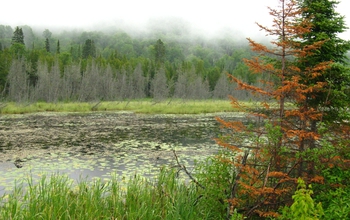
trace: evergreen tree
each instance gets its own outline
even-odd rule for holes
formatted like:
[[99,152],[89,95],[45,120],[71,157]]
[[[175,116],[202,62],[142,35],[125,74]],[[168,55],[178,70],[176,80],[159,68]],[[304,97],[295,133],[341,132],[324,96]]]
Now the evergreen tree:
[[24,35],[22,29],[23,28],[20,28],[17,26],[13,34],[12,40],[12,44],[15,44],[16,43],[24,45]]
[[58,40],[57,42],[56,53],[59,54],[60,54],[60,41]]
[[158,64],[164,63],[165,55],[165,46],[161,39],[158,39],[155,45],[154,46],[154,50],[155,62]]
[[[309,78],[303,78],[304,84],[312,85],[318,82],[324,82],[323,90],[313,91],[307,96],[308,104],[311,108],[321,111],[323,114],[322,118],[313,119],[310,124],[310,130],[314,133],[321,133],[328,136],[330,143],[321,147],[318,140],[310,140],[310,147],[315,153],[312,155],[320,155],[329,158],[339,158],[339,160],[331,160],[332,166],[321,165],[316,161],[309,163],[308,175],[315,174],[320,167],[328,171],[326,173],[334,173],[331,175],[324,175],[324,185],[320,185],[316,194],[326,209],[329,208],[329,197],[323,197],[319,195],[331,195],[337,189],[349,185],[349,179],[344,177],[346,172],[349,170],[349,166],[343,166],[341,161],[345,160],[349,158],[349,138],[343,135],[349,134],[350,127],[349,126],[350,86],[350,70],[347,57],[347,53],[350,49],[350,41],[341,39],[338,35],[346,31],[347,28],[343,16],[335,11],[339,2],[336,0],[306,0],[298,2],[305,10],[302,15],[304,19],[308,19],[312,22],[311,32],[304,34],[304,40],[301,46],[306,47],[316,41],[324,41],[316,53],[307,54],[300,58],[300,69],[305,72],[310,72],[308,66],[323,62],[332,62],[329,69],[325,70],[324,74]],[[327,129],[323,131],[321,122],[325,122]],[[337,187],[333,186],[333,179],[337,179]],[[336,173],[338,177],[332,176]],[[338,219],[343,219],[339,216]]]
[[85,43],[83,47],[82,58],[85,59],[89,57],[96,57],[96,48],[93,40],[89,39],[88,38],[85,42]]
[[346,54],[350,49],[350,41],[343,40],[337,34],[345,32],[347,28],[345,24],[344,17],[334,10],[339,2],[334,0],[305,0],[298,2],[305,10],[302,15],[304,19],[309,19],[312,24],[310,32],[306,33],[303,38],[304,40],[301,46],[306,47],[313,44],[318,41],[324,41],[317,53],[310,53],[305,56],[300,58],[302,60],[300,67],[303,71],[308,71],[307,67],[316,63],[333,61],[333,65],[323,75],[317,76],[311,79],[307,78],[304,83],[310,85],[315,84],[315,82],[323,81],[327,83],[322,92],[314,92],[309,94],[309,105],[316,109],[321,106],[328,110],[327,111],[322,120],[324,121],[340,119],[344,115],[343,112],[350,105],[350,72],[348,67]]
[[[217,140],[217,143],[238,155],[232,162],[236,168],[236,176],[232,184],[229,201],[228,214],[234,209],[239,210],[249,219],[257,219],[263,217],[277,217],[276,211],[291,198],[295,185],[295,180],[300,177],[308,181],[321,182],[322,178],[318,162],[330,156],[318,154],[317,149],[313,148],[313,143],[323,138],[321,134],[310,130],[310,124],[312,120],[320,120],[323,115],[321,111],[310,106],[308,97],[323,91],[323,87],[326,83],[322,80],[309,83],[308,79],[312,80],[316,77],[322,78],[329,67],[330,62],[313,62],[303,69],[298,67],[304,56],[316,53],[325,41],[316,41],[306,47],[300,47],[301,42],[305,42],[304,38],[311,30],[312,25],[309,20],[301,18],[303,11],[295,0],[281,0],[279,9],[269,8],[273,21],[272,27],[268,27],[258,24],[259,28],[275,38],[271,42],[272,46],[266,46],[248,38],[252,51],[256,52],[257,56],[250,59],[244,59],[245,63],[253,73],[262,74],[269,74],[267,80],[262,80],[260,85],[254,86],[231,75],[231,80],[237,83],[239,89],[243,89],[260,98],[260,108],[252,108],[231,97],[231,104],[239,109],[250,113],[250,119],[255,121],[250,125],[246,125],[241,121],[226,121],[218,119],[224,127],[232,130]],[[287,102],[295,104],[296,108],[286,108]],[[308,171],[314,169],[313,173]],[[318,146],[322,147],[319,141]]]
[[29,83],[30,86],[35,86],[37,82],[38,78],[37,72],[38,70],[39,55],[39,51],[37,50],[32,50],[30,51],[29,51],[26,57],[27,61],[26,66],[26,71],[28,75]]
[[50,52],[50,43],[48,38],[46,38],[45,43],[45,50],[48,52]]

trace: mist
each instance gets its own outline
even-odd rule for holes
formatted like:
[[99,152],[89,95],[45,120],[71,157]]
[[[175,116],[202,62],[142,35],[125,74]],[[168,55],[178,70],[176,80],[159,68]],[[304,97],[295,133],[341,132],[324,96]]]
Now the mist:
[[259,31],[254,22],[265,23],[270,20],[268,12],[267,6],[276,7],[279,0],[254,0],[240,1],[236,3],[234,1],[220,0],[214,2],[192,1],[179,0],[177,1],[166,1],[156,0],[142,1],[138,0],[124,1],[112,1],[108,0],[92,1],[70,1],[66,0],[54,1],[33,0],[33,1],[20,0],[18,1],[7,1],[2,3],[2,12],[0,15],[0,24],[15,26],[29,25],[34,28],[49,29],[54,31],[63,30],[71,30],[73,29],[87,31],[95,30],[96,31],[112,29],[122,29],[127,32],[138,33],[147,33],[150,28],[154,29],[156,24],[163,28],[167,28],[169,21],[173,27],[175,21],[179,21],[178,29],[184,28],[184,31],[189,31],[207,36],[215,36],[223,30],[231,30],[244,36],[250,36]]
[[[279,7],[280,0],[256,0],[238,1],[218,0],[214,2],[187,1],[183,0],[171,1],[151,0],[147,1],[133,0],[124,2],[107,0],[93,1],[71,1],[65,0],[48,2],[41,0],[30,1],[21,0],[17,1],[7,1],[2,4],[3,11],[0,15],[0,24],[13,26],[30,26],[37,36],[42,36],[43,31],[47,29],[51,31],[54,37],[59,38],[66,33],[80,35],[85,32],[102,32],[108,35],[123,32],[134,38],[169,39],[180,42],[185,41],[196,41],[200,39],[213,42],[219,39],[231,39],[244,45],[248,44],[246,38],[251,38],[260,42],[267,42],[272,39],[265,36],[265,32],[260,31],[256,23],[266,26],[270,26],[272,22],[268,7],[275,8]],[[350,5],[350,1],[341,0],[339,6],[336,10],[342,15],[346,15],[346,9]],[[350,39],[350,31],[339,35],[344,39]],[[350,24],[349,18],[346,16],[346,24]]]
[[[141,35],[146,35],[151,32],[163,30],[170,31],[169,28],[176,28],[171,32],[177,32],[188,35],[207,37],[215,37],[225,34],[231,34],[237,38],[259,38],[264,36],[255,23],[257,22],[266,26],[271,25],[272,19],[269,13],[268,7],[275,8],[279,6],[280,0],[253,0],[239,1],[225,0],[209,1],[165,0],[150,0],[146,1],[140,0],[118,1],[105,0],[95,1],[90,0],[84,1],[74,1],[68,0],[54,1],[34,0],[30,1],[24,0],[6,1],[2,3],[2,11],[0,15],[0,24],[13,26],[19,26],[28,25],[34,29],[41,30],[48,29],[53,32],[77,30],[78,31],[109,31],[122,30],[134,36]],[[336,10],[343,15],[347,14],[347,10],[350,6],[350,2],[345,0],[341,0],[339,6]],[[340,35],[346,39],[350,39],[350,34],[348,32]],[[346,16],[346,24],[350,25],[349,17]]]

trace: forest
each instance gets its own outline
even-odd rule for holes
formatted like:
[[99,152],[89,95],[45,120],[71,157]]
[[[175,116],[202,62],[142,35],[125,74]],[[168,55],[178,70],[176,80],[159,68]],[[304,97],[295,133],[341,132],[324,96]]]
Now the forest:
[[186,99],[226,99],[228,94],[234,94],[243,100],[249,98],[248,93],[235,90],[235,86],[230,84],[226,73],[228,72],[252,84],[257,83],[257,76],[249,72],[241,59],[251,57],[252,53],[247,44],[241,37],[230,34],[225,34],[209,38],[202,35],[192,33],[183,25],[173,21],[166,27],[160,27],[156,25],[146,33],[127,32],[119,29],[112,29],[104,31],[80,31],[74,30],[51,32],[48,28],[38,32],[27,26],[13,27],[0,24],[0,90],[3,98],[13,102],[43,101],[47,102],[68,101],[82,101],[139,99],[147,97],[161,100],[169,98]]

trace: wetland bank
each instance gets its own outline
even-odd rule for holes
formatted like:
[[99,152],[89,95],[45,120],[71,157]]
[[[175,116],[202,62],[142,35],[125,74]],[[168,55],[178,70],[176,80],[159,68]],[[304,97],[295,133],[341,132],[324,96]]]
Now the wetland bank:
[[114,172],[121,178],[137,173],[149,177],[157,173],[162,166],[175,166],[176,162],[172,150],[176,151],[182,163],[190,167],[194,161],[215,153],[220,149],[213,139],[220,134],[220,124],[215,120],[215,116],[233,120],[242,120],[243,114],[237,113],[185,114],[139,114],[123,111],[115,112],[65,113],[35,113],[15,115],[1,115],[0,120],[0,188],[2,192],[11,190],[15,180],[22,179],[29,175],[39,177],[45,173],[61,173],[68,174],[71,178],[76,179],[83,177],[108,179]]

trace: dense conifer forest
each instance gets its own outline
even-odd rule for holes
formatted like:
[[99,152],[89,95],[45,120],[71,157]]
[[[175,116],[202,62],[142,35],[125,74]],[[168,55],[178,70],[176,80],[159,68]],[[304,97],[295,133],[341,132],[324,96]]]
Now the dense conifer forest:
[[126,31],[118,29],[107,29],[103,31],[91,31],[67,30],[55,31],[35,29],[27,25],[15,27],[0,24],[0,87],[3,99],[16,102],[39,101],[53,102],[62,101],[84,101],[136,99],[150,97],[159,100],[168,98],[191,99],[226,99],[228,94],[233,94],[241,99],[248,99],[248,93],[236,90],[234,85],[229,83],[226,73],[230,73],[239,78],[252,84],[258,83],[257,76],[250,73],[241,58],[250,58],[252,54],[245,39],[238,34],[230,33],[217,34],[210,37],[200,33],[196,34],[187,27],[178,23],[171,23],[165,27],[155,26],[146,32]]

